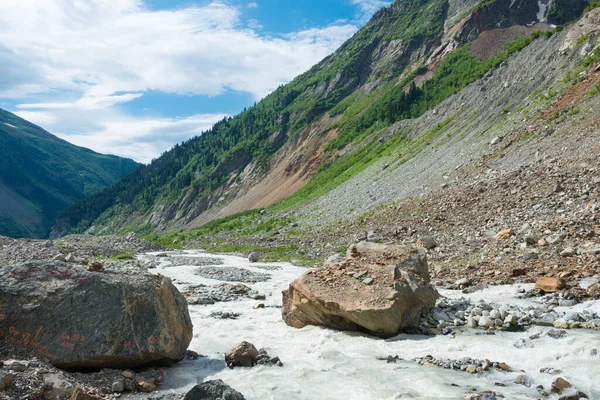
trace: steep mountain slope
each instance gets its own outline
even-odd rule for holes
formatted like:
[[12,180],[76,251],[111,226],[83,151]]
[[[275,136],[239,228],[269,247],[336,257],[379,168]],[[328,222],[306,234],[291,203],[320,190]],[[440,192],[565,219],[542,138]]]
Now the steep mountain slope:
[[55,217],[65,207],[114,183],[137,168],[139,164],[129,159],[99,154],[87,149],[75,146],[50,134],[39,127],[26,121],[7,111],[0,110],[0,235],[16,237],[30,237],[37,238],[46,236]]
[[[283,210],[307,203],[341,185],[390,152],[432,133],[426,130],[398,130],[394,124],[419,117],[471,83],[477,81],[531,43],[546,40],[539,34],[552,28],[544,21],[548,2],[533,0],[406,0],[398,1],[376,13],[370,22],[336,52],[289,84],[281,87],[258,104],[234,118],[221,121],[210,131],[175,148],[118,184],[67,209],[58,218],[53,231],[55,235],[85,230],[94,225],[96,234],[132,230],[148,233],[200,225],[215,218],[258,207],[265,207],[278,203],[273,210]],[[442,120],[436,132],[451,124],[452,120]],[[559,11],[567,7],[556,2]],[[563,12],[561,19],[570,19]]]

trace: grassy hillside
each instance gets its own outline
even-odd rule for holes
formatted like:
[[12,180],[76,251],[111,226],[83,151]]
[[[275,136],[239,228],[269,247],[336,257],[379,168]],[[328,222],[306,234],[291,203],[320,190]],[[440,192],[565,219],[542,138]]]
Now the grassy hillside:
[[[272,156],[293,138],[303,134],[313,122],[331,117],[334,122],[321,133],[336,129],[337,133],[325,148],[326,159],[309,182],[293,196],[276,205],[275,209],[282,210],[310,200],[327,192],[367,167],[385,153],[377,143],[368,143],[367,139],[398,121],[417,117],[476,80],[539,37],[539,32],[506,44],[503,50],[484,61],[471,52],[468,40],[480,19],[492,29],[502,21],[535,19],[538,8],[537,0],[527,0],[517,3],[504,0],[490,0],[461,3],[454,0],[400,0],[376,13],[370,22],[333,54],[288,84],[279,88],[256,105],[235,117],[224,119],[202,135],[177,146],[149,165],[140,169],[116,185],[73,205],[60,214],[55,225],[55,233],[81,232],[95,224],[102,233],[130,230],[147,233],[173,228],[175,222],[183,226],[217,204],[226,181],[231,188],[231,179],[239,179],[241,172],[251,164],[268,170]],[[449,38],[458,40],[437,66],[426,65],[426,61],[443,42],[444,29],[469,15],[473,16],[465,26],[468,35],[457,34]],[[412,139],[398,136],[391,143],[409,144]],[[504,10],[506,18],[497,11]]]
[[26,121],[7,111],[0,110],[0,235],[19,237],[43,237],[47,235],[53,220],[63,208],[114,183],[137,168],[139,164],[129,159],[99,154],[87,149],[75,146],[50,134],[39,127]]

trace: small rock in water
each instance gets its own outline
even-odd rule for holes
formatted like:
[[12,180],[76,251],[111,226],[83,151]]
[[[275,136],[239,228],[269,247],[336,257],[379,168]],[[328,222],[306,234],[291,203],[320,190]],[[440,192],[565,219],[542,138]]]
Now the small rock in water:
[[259,356],[259,352],[254,345],[248,342],[244,341],[237,345],[232,348],[225,353],[225,360],[228,368],[241,367],[253,367],[257,362]]
[[551,388],[552,393],[563,394],[561,393],[565,390],[563,389],[571,388],[572,386],[569,382],[564,379],[560,377],[559,376],[552,384],[552,390]]
[[527,375],[521,374],[523,375],[518,375],[515,379],[514,383],[528,387],[532,386],[531,385],[531,381],[530,379]]
[[479,320],[479,326],[487,328],[494,326],[494,321],[488,317],[484,316]]
[[567,332],[564,330],[551,329],[547,334],[547,336],[554,339],[558,339],[563,338],[566,336],[567,336]]

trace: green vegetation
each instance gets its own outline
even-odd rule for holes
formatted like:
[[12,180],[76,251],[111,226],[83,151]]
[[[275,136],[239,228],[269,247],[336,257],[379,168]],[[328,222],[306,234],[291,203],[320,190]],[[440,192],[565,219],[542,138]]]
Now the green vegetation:
[[[407,159],[429,144],[445,130],[445,124],[419,135],[409,132],[399,132],[388,138],[387,128],[397,121],[418,117],[497,66],[541,36],[550,37],[554,31],[538,32],[505,45],[504,50],[484,61],[471,53],[468,44],[463,44],[446,58],[436,70],[435,76],[420,87],[415,86],[415,78],[424,72],[423,58],[415,56],[417,50],[434,49],[443,30],[448,7],[447,0],[404,0],[394,2],[391,6],[378,12],[372,20],[332,55],[286,85],[279,88],[253,107],[232,118],[226,118],[200,136],[178,145],[147,166],[143,167],[116,185],[72,206],[59,216],[56,224],[70,232],[81,232],[93,224],[115,231],[125,228],[148,234],[154,229],[149,225],[137,227],[150,212],[160,209],[163,215],[192,210],[187,216],[192,218],[214,203],[213,193],[235,174],[240,173],[252,162],[267,168],[273,154],[290,139],[301,133],[314,121],[327,113],[336,119],[337,137],[326,145],[328,159],[308,183],[294,195],[272,207],[272,211],[280,211],[328,192],[383,157],[388,157],[392,160]],[[235,232],[239,237],[260,233],[269,234],[285,226],[289,221],[256,222],[256,210],[205,225],[198,230],[149,237],[176,246],[222,232]],[[403,54],[395,54],[393,62],[379,60],[376,50],[401,43]],[[475,7],[487,7],[495,4],[493,0],[479,2]]]
[[128,260],[135,259],[135,254],[133,253],[120,253],[122,254],[118,254],[111,257],[111,259],[116,260]]
[[0,109],[0,199],[0,235],[39,238],[46,236],[56,215],[65,207],[112,184],[140,166],[132,160],[96,153],[90,150],[73,145],[52,135],[41,128],[22,119],[11,113]]
[[521,50],[539,37],[540,33],[536,32],[529,37],[516,39],[515,41],[505,44],[503,51],[483,61],[469,51],[468,46],[464,45],[452,52],[442,63],[438,68],[434,77],[421,88],[417,88],[414,84],[414,75],[409,76],[403,83],[396,86],[375,101],[370,103],[367,109],[357,118],[342,125],[337,138],[328,143],[327,150],[340,149],[359,137],[372,132],[373,128],[380,129],[400,120],[418,117],[464,87],[480,78],[488,71],[508,59],[510,55]]
[[380,11],[373,20],[358,32],[335,53],[288,84],[279,88],[260,102],[237,116],[220,121],[210,130],[195,138],[176,146],[149,165],[143,167],[116,185],[68,208],[57,218],[57,224],[70,232],[81,232],[93,224],[119,219],[126,220],[133,215],[141,215],[159,205],[176,203],[180,198],[193,198],[200,202],[205,200],[235,172],[243,170],[249,163],[255,161],[264,166],[268,165],[271,156],[291,137],[295,136],[328,110],[340,113],[350,106],[353,98],[347,98],[368,80],[372,53],[380,43],[397,39],[403,39],[409,50],[404,58],[397,60],[396,66],[383,81],[390,80],[403,71],[410,59],[410,50],[434,43],[443,26],[447,5],[445,0],[405,0],[393,4],[390,8]]
[[548,22],[553,24],[560,25],[576,20],[584,13],[590,10],[593,4],[598,2],[598,0],[575,0],[553,0],[550,4],[547,15]]

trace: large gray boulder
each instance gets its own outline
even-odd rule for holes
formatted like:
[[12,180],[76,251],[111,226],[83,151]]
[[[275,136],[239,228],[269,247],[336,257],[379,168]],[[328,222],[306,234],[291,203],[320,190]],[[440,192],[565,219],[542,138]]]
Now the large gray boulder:
[[14,357],[29,357],[33,355],[46,360],[58,367],[69,370],[81,370],[107,368],[130,368],[169,365],[183,358],[192,337],[192,326],[185,299],[168,278],[137,272],[90,272],[83,268],[58,261],[37,261],[0,267],[0,355]]
[[226,384],[221,380],[211,380],[198,385],[193,388],[185,395],[184,400],[245,400],[244,396],[240,393]]
[[425,250],[412,247],[362,242],[349,248],[346,259],[336,264],[331,262],[327,263],[322,267],[308,272],[290,284],[289,289],[283,292],[283,302],[282,315],[285,322],[292,327],[301,328],[307,325],[317,325],[342,330],[359,330],[383,337],[391,337],[401,332],[417,328],[421,314],[433,308],[439,295],[435,288],[429,284],[429,275]]

